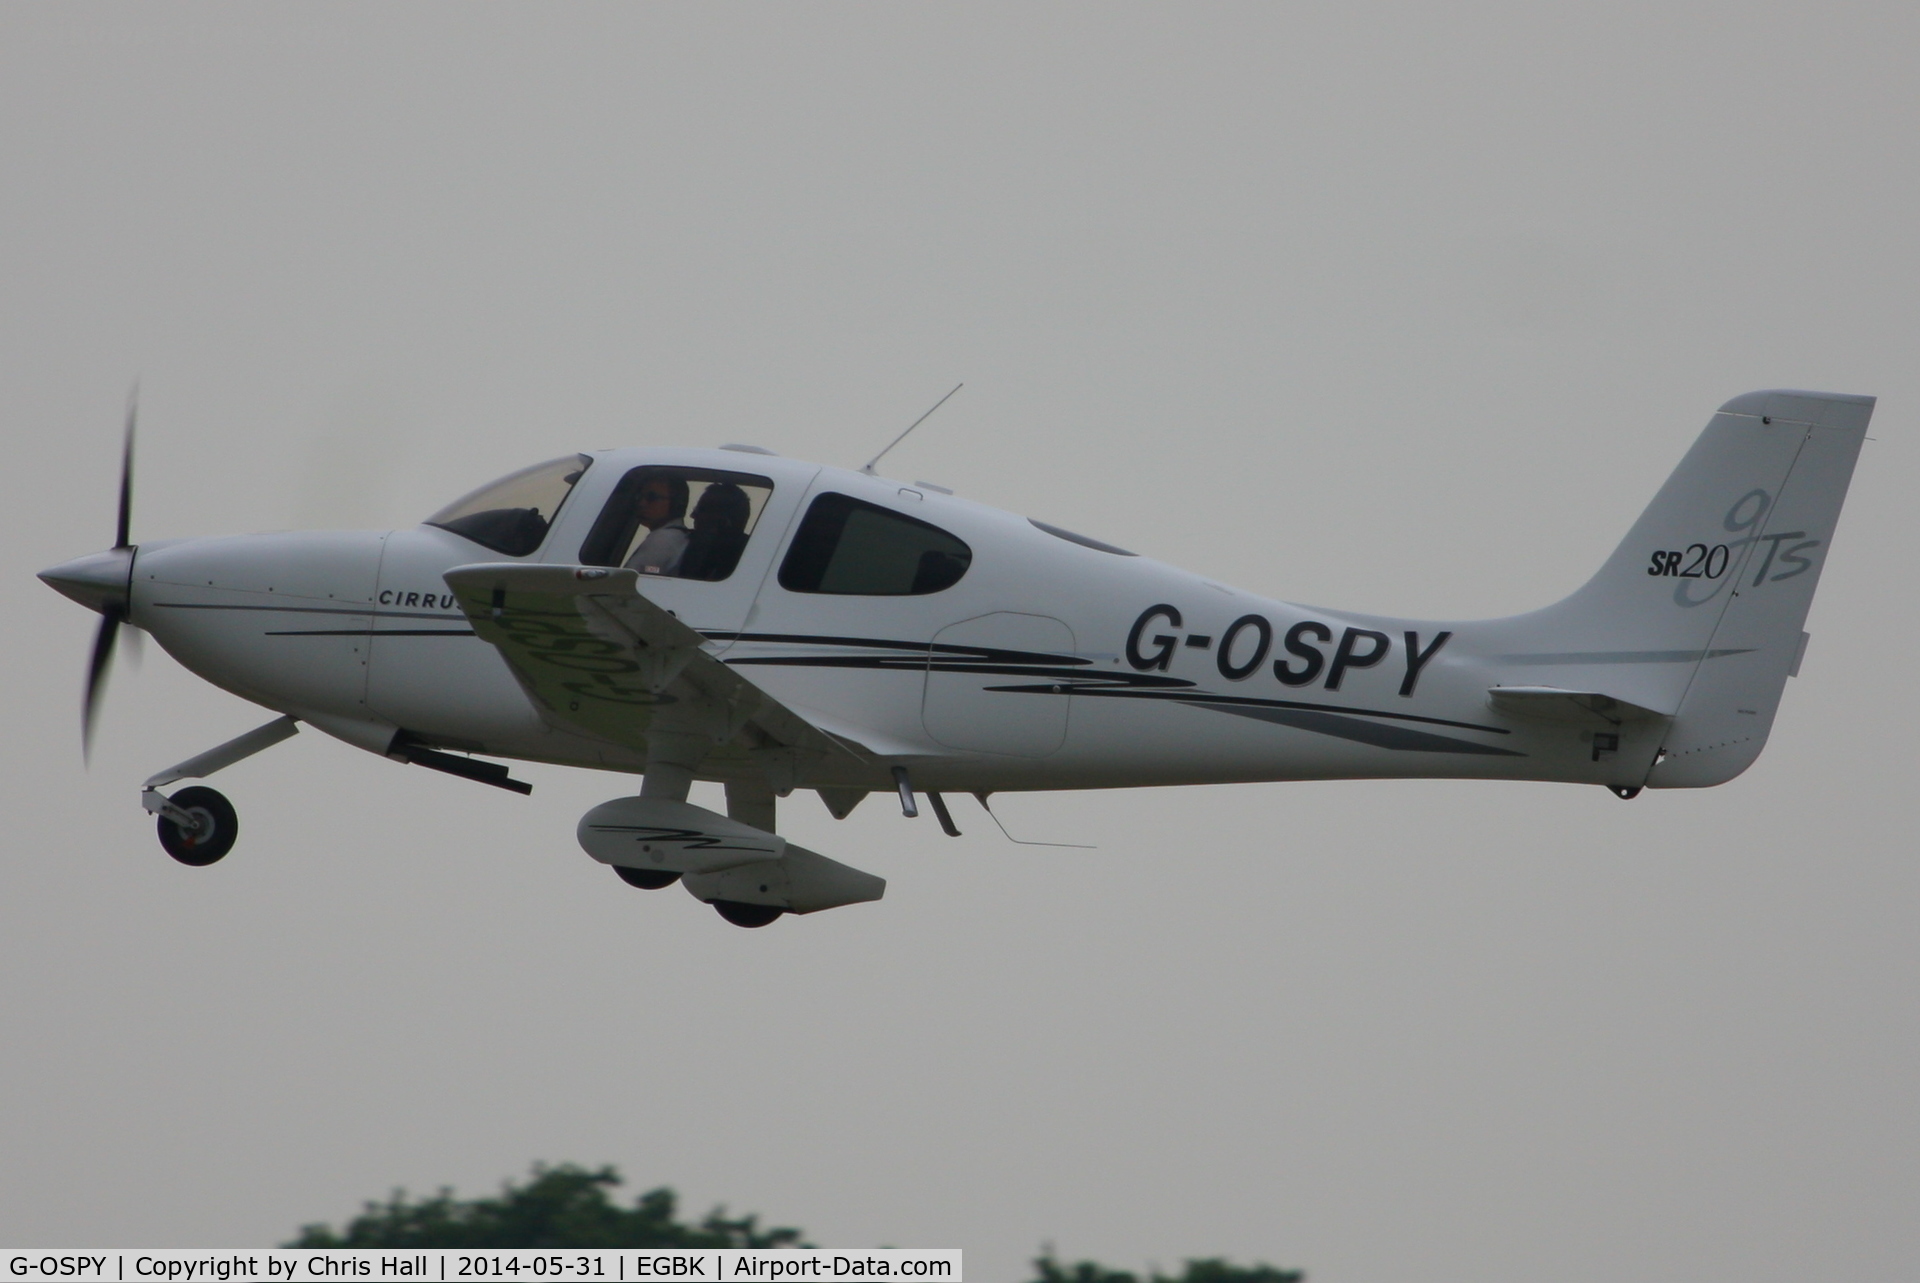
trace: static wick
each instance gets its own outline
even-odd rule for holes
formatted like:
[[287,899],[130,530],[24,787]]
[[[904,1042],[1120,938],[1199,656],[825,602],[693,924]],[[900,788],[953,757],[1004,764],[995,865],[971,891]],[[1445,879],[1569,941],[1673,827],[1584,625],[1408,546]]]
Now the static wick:
[[965,384],[959,383],[937,402],[863,467],[860,471],[868,475],[874,475],[875,467],[882,457],[902,441],[915,429],[950,399]]

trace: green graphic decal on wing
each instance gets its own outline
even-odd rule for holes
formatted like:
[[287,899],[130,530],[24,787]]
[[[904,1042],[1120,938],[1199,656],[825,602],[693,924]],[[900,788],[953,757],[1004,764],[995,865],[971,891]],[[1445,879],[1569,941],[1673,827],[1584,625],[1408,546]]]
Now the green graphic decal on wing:
[[788,759],[787,776],[803,757],[861,760],[860,753],[790,710],[703,650],[704,639],[680,620],[638,593],[635,570],[506,563],[456,567],[444,576],[478,636],[495,646],[543,713],[554,723],[643,751],[651,728],[703,735],[714,744],[708,756],[778,768],[777,757]]

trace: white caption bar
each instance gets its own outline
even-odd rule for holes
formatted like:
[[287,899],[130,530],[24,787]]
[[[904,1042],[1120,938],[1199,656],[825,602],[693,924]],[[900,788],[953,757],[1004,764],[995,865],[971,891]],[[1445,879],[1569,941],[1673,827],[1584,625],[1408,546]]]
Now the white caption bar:
[[461,1250],[310,1249],[238,1250],[13,1250],[0,1255],[7,1267],[0,1283],[16,1280],[111,1280],[115,1283],[236,1283],[253,1280],[311,1283],[316,1280],[402,1281],[530,1283],[534,1280],[562,1280],[574,1283],[630,1283],[637,1280],[662,1280],[671,1283],[732,1283],[749,1280],[780,1283],[791,1280],[929,1280],[935,1283],[963,1283],[961,1249],[781,1249]]

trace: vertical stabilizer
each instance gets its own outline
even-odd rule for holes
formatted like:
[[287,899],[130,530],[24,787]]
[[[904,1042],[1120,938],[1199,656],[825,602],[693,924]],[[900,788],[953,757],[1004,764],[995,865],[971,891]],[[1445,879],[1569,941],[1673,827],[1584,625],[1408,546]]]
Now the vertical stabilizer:
[[[1728,781],[1751,765],[1765,745],[1787,677],[1797,669],[1804,642],[1803,629],[1874,404],[1871,398],[1769,392],[1740,398],[1723,408],[1722,417],[1742,416],[1760,432],[1800,439],[1793,463],[1780,488],[1769,497],[1756,490],[1736,501],[1756,510],[1739,565],[1720,580],[1724,608],[1680,705],[1661,756],[1647,779],[1651,787],[1703,787]],[[1746,511],[1729,509],[1720,526],[1726,531],[1748,519]]]
[[1729,781],[1751,764],[1764,746],[1784,685],[1801,654],[1802,630],[1874,404],[1872,397],[1766,390],[1734,398],[1719,411],[1614,554],[1586,586],[1556,606],[1508,621],[1514,681],[1597,691],[1673,718],[1645,782],[1649,787],[1702,787]]

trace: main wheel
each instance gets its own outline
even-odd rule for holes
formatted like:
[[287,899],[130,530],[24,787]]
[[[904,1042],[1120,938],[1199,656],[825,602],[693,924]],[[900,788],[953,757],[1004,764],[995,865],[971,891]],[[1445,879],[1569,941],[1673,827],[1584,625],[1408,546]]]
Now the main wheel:
[[676,871],[646,869],[619,865],[613,865],[612,867],[621,880],[632,886],[649,890],[662,889],[671,885],[682,876]]
[[169,855],[182,864],[197,867],[212,865],[231,851],[237,837],[237,814],[227,798],[216,790],[204,787],[188,787],[174,794],[169,801],[193,816],[196,825],[190,832],[162,814],[156,825],[160,842]]
[[720,916],[731,924],[745,928],[757,928],[770,924],[784,914],[785,910],[776,906],[721,900],[711,902],[713,907]]

